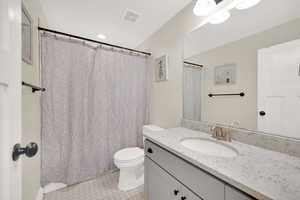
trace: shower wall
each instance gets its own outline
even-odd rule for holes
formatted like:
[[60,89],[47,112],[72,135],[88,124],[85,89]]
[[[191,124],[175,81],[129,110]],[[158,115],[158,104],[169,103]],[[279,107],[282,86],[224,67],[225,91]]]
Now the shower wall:
[[[41,127],[40,118],[40,95],[37,93],[33,94],[29,88],[23,86],[22,97],[22,146],[26,145],[30,142],[36,142],[40,145],[40,131]],[[32,28],[33,39],[32,43],[33,47],[33,61],[32,66],[24,62],[22,64],[22,80],[33,84],[40,85],[39,55],[39,47],[38,34],[37,27],[39,22],[45,26],[46,26],[47,22],[42,10],[40,4],[39,0],[23,0],[23,4],[27,10],[30,14],[33,21],[33,30]],[[22,157],[22,188],[22,200],[32,200],[36,199],[36,196],[40,186],[40,150],[37,155],[32,158]]]

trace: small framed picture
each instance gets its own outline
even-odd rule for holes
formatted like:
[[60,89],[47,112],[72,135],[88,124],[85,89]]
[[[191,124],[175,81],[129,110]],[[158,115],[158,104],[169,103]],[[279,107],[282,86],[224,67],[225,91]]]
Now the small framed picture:
[[22,60],[28,64],[32,64],[32,42],[32,19],[24,5],[22,5]]
[[226,85],[235,84],[236,82],[236,64],[227,64],[220,66],[216,66],[215,69],[215,84],[218,85]]
[[158,82],[163,81],[167,81],[168,79],[168,56],[166,55],[160,57],[155,60],[155,80]]

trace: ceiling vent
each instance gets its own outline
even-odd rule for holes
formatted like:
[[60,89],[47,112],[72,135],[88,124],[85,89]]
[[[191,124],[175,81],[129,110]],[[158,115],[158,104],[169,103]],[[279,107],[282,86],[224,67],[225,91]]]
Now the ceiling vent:
[[124,18],[126,21],[135,22],[137,21],[140,15],[137,13],[133,11],[129,10],[127,10],[124,16]]

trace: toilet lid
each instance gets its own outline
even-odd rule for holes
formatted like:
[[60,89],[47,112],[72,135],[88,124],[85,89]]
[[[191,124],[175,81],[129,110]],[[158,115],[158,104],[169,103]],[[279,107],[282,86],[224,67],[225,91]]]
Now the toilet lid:
[[141,149],[137,147],[133,147],[135,148],[126,148],[119,151],[115,153],[114,157],[116,160],[123,161],[128,161],[137,159],[144,156],[144,151]]

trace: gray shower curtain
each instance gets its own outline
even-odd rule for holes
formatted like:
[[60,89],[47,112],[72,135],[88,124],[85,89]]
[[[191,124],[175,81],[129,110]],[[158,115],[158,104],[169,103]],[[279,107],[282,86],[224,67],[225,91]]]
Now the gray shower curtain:
[[188,64],[184,64],[183,71],[183,118],[186,119],[196,121],[201,121],[201,86],[202,88],[201,79],[202,69],[200,68],[194,68]]
[[97,47],[74,40],[60,38],[49,34],[41,34],[42,85],[46,88],[46,92],[42,94],[42,173],[41,182],[43,186],[51,182],[61,182],[69,185],[87,180],[113,168],[113,154],[122,148],[142,145],[142,126],[148,123],[151,76],[150,59],[144,56],[130,54],[101,47]]

